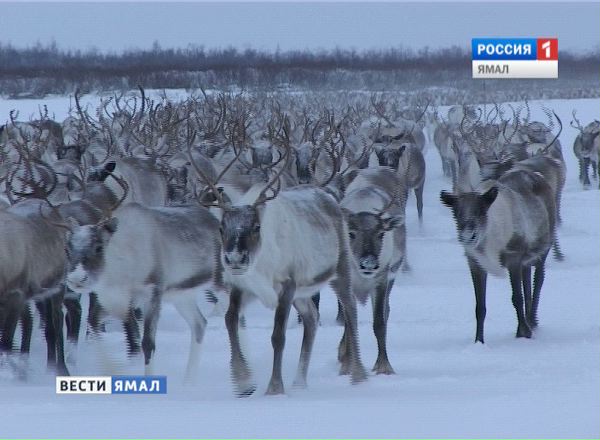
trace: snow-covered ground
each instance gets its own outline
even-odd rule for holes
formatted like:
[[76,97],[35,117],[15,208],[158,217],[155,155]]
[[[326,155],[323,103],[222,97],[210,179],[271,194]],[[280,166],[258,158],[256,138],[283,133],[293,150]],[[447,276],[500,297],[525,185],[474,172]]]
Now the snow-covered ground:
[[[303,329],[291,318],[283,361],[287,395],[278,397],[263,396],[271,372],[272,352],[270,338],[274,313],[257,304],[248,312],[247,353],[259,387],[254,396],[246,399],[234,398],[229,377],[229,346],[223,318],[210,317],[196,385],[182,385],[189,340],[187,325],[170,305],[163,307],[157,339],[156,373],[169,375],[169,394],[161,396],[56,395],[53,376],[45,372],[45,345],[38,329],[34,337],[30,378],[25,384],[11,377],[5,363],[0,369],[0,436],[5,437],[267,437],[321,438],[386,437],[577,437],[598,438],[600,432],[600,199],[596,181],[590,191],[581,189],[571,145],[577,132],[568,125],[573,107],[583,123],[600,118],[600,99],[536,102],[537,117],[545,118],[539,109],[541,103],[555,110],[565,125],[560,139],[569,170],[563,198],[563,224],[558,233],[567,260],[558,263],[549,256],[540,309],[540,326],[531,340],[515,339],[516,322],[508,278],[489,278],[485,346],[473,344],[475,330],[474,297],[468,269],[456,236],[450,210],[439,203],[439,191],[451,186],[442,176],[440,160],[434,147],[428,148],[424,227],[420,231],[413,197],[408,202],[408,254],[413,272],[399,275],[392,293],[388,340],[389,354],[396,376],[370,376],[367,382],[353,387],[347,377],[338,376],[337,345],[343,330],[335,324],[336,304],[332,292],[323,291],[321,315],[306,391],[291,388],[299,353]],[[371,368],[376,356],[376,345],[371,324],[370,305],[359,310],[361,348],[364,364]],[[96,347],[83,340],[79,348],[77,367],[71,367],[74,374],[108,373],[98,366]],[[22,116],[37,111],[38,101],[0,101],[2,118],[13,108],[22,109]],[[104,345],[115,359],[123,359],[124,345],[119,332],[109,333]],[[67,112],[68,98],[48,99],[48,110],[59,118]],[[144,371],[142,359],[124,370],[138,375]]]

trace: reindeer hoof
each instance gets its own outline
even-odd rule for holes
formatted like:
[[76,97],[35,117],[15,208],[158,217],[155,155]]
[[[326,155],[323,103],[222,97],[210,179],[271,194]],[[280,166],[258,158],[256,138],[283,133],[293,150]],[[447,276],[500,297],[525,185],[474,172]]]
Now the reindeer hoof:
[[532,332],[529,326],[519,326],[517,332],[516,337],[519,338],[523,337],[526,338],[531,338],[532,336]]
[[359,367],[361,368],[356,368],[353,372],[352,370],[351,379],[351,383],[354,385],[363,382],[367,380],[367,374],[363,367]]
[[236,390],[236,397],[241,398],[250,397],[256,390],[256,385],[252,384],[246,387],[242,388]]
[[275,382],[271,381],[265,393],[265,395],[277,395],[284,394],[284,388],[282,383],[280,382]]
[[382,361],[377,360],[372,370],[374,372],[379,375],[379,374],[392,375],[396,374],[393,368],[389,362],[389,361],[386,360]]
[[348,363],[346,362],[342,362],[339,372],[339,375],[349,375],[350,373],[350,367]]

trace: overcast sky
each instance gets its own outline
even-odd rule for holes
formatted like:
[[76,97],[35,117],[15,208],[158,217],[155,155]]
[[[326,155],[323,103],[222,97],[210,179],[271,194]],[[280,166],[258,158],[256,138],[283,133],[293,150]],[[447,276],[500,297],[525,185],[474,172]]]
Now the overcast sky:
[[600,2],[572,3],[456,3],[452,2],[424,3],[164,3],[0,3],[0,41],[19,47],[55,40],[59,47],[83,49],[94,47],[104,51],[118,51],[135,48],[149,48],[155,40],[163,47],[182,47],[191,43],[209,48],[232,46],[272,50],[279,46],[282,50],[342,47],[360,49],[396,47],[402,45],[415,48],[457,45],[468,47],[472,37],[499,36],[558,37],[560,49],[584,51],[600,46]]

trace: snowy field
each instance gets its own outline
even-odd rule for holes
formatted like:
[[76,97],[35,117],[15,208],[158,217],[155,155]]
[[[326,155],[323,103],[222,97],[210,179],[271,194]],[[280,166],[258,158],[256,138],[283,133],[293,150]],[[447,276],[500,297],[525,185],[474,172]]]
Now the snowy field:
[[[274,313],[257,304],[247,313],[246,350],[259,390],[249,399],[235,399],[229,377],[229,344],[223,318],[210,317],[196,384],[189,386],[182,383],[189,342],[188,327],[170,304],[163,307],[157,339],[156,373],[168,375],[168,395],[160,396],[55,395],[54,376],[45,372],[45,344],[39,329],[34,333],[29,380],[23,384],[12,376],[5,362],[0,369],[0,437],[207,437],[351,438],[360,437],[543,437],[600,437],[600,199],[596,181],[591,189],[583,190],[577,178],[577,163],[571,149],[577,131],[568,125],[574,108],[583,124],[600,117],[600,99],[535,102],[536,116],[545,121],[540,104],[554,109],[563,121],[562,143],[568,171],[562,206],[563,223],[558,233],[566,260],[560,263],[549,257],[540,307],[540,326],[531,340],[515,339],[516,321],[508,278],[488,278],[486,346],[473,344],[475,330],[474,297],[466,261],[457,240],[450,210],[439,202],[439,190],[450,189],[450,182],[442,177],[440,158],[431,144],[426,154],[427,172],[423,229],[418,226],[414,197],[410,197],[407,210],[408,256],[413,272],[399,274],[392,294],[388,339],[389,358],[397,374],[393,376],[370,376],[367,382],[352,387],[347,377],[338,376],[337,347],[343,329],[335,324],[336,304],[333,292],[322,292],[321,325],[318,330],[306,390],[294,390],[291,385],[297,363],[303,329],[291,315],[284,358],[285,396],[273,397],[263,395],[271,373],[272,353],[270,338]],[[77,366],[71,366],[72,374],[143,373],[143,359],[117,371],[108,371],[97,362],[97,347],[83,340],[79,347]],[[371,307],[359,308],[359,328],[363,362],[369,370],[376,358],[376,344],[372,330]],[[123,365],[124,345],[120,332],[109,333],[102,344],[117,364]],[[21,110],[21,119],[37,111],[38,101],[0,101],[2,119],[14,108]],[[54,98],[44,101],[59,120],[66,114],[68,98]]]

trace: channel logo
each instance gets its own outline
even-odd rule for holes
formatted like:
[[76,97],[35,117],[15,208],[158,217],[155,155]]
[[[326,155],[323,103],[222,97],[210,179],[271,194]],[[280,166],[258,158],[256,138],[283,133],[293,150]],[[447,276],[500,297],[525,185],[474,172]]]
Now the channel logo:
[[167,394],[167,380],[166,376],[58,376],[56,379],[56,394]]
[[472,70],[473,78],[491,78],[495,79],[510,78],[558,78],[558,38],[472,38]]

